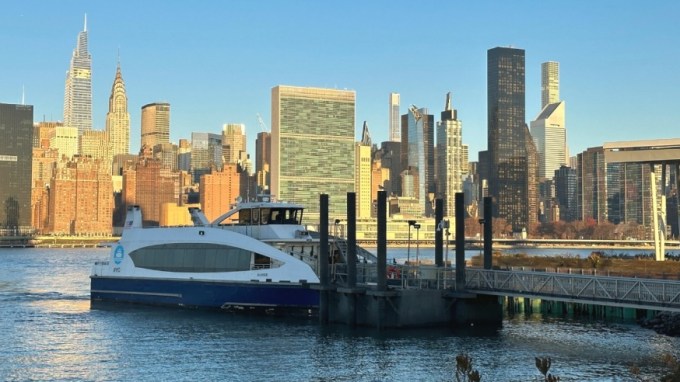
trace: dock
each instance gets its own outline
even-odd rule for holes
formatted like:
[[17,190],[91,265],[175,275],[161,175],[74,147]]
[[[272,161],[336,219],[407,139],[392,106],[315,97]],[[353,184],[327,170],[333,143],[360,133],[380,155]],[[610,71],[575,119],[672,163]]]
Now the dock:
[[[386,192],[378,191],[377,264],[357,264],[356,247],[356,194],[347,193],[348,250],[346,264],[329,265],[327,256],[320,256],[320,284],[312,287],[319,290],[320,296],[319,318],[321,323],[340,323],[352,326],[366,326],[380,328],[408,328],[453,325],[473,325],[500,326],[502,321],[502,305],[499,297],[465,292],[465,249],[463,205],[463,194],[456,195],[456,210],[461,212],[456,217],[456,262],[458,266],[454,269],[445,267],[443,259],[443,236],[449,236],[448,226],[442,226],[437,230],[435,238],[435,264],[431,266],[392,266],[388,269],[386,258]],[[328,195],[321,194],[320,199],[320,217],[321,253],[328,253]],[[491,267],[491,236],[489,232],[484,254],[485,264]],[[443,204],[441,199],[437,199],[435,209],[436,221],[443,222]],[[446,281],[454,284],[447,287]],[[491,207],[486,210],[490,215]],[[437,287],[430,287],[433,282]]]

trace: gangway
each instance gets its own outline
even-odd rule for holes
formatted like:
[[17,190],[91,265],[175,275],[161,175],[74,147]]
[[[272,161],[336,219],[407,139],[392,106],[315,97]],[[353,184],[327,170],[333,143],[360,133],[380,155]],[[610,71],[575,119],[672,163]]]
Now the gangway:
[[[452,295],[462,293],[476,295],[491,295],[507,297],[522,297],[526,298],[617,307],[665,311],[680,312],[680,280],[672,280],[594,275],[570,274],[547,272],[508,270],[487,270],[479,268],[465,268],[465,289],[456,290],[455,268],[440,268],[433,266],[418,266],[396,265],[388,268],[388,283],[392,289],[437,289]],[[358,283],[368,285],[377,283],[376,264],[358,264]],[[346,264],[335,266],[332,272],[341,283],[346,277]]]

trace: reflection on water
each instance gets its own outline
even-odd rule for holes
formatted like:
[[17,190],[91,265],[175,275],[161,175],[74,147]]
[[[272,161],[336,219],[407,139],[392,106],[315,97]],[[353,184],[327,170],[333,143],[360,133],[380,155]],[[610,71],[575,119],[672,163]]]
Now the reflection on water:
[[106,303],[90,304],[88,290],[91,263],[107,257],[107,250],[23,250],[0,251],[0,341],[3,345],[0,380],[18,381],[31,380],[218,380],[241,381],[263,380],[340,381],[452,381],[456,354],[468,353],[485,381],[527,381],[539,375],[534,366],[534,356],[550,356],[553,360],[552,371],[566,381],[590,381],[633,380],[629,368],[638,365],[644,376],[651,378],[663,372],[660,357],[667,352],[679,356],[680,340],[661,336],[633,324],[582,320],[536,314],[507,315],[501,328],[468,327],[378,331],[366,328],[351,329],[343,325],[319,326],[316,319],[248,316],[219,312]]

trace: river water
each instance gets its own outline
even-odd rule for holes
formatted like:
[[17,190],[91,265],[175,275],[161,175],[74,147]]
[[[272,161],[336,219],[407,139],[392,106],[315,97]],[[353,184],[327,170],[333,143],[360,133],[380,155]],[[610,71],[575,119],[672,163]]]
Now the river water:
[[664,370],[660,359],[665,353],[680,357],[680,339],[665,337],[631,323],[581,320],[537,314],[506,315],[501,329],[476,328],[405,330],[350,329],[343,326],[321,326],[313,319],[243,316],[230,313],[117,304],[91,305],[89,298],[89,274],[92,262],[107,259],[108,251],[104,249],[0,249],[0,381],[54,380],[68,381],[454,381],[455,355],[468,353],[485,381],[531,381],[540,376],[534,366],[534,356],[551,356],[553,365],[551,371],[565,381],[635,381],[629,369],[639,367],[643,377],[656,381]]

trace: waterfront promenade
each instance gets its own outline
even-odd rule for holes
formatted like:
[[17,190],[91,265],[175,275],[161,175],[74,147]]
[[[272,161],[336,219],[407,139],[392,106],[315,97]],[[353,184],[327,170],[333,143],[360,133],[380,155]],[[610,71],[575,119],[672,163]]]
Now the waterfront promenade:
[[[512,248],[551,249],[558,248],[604,250],[619,249],[635,249],[654,250],[653,241],[649,240],[584,240],[570,239],[566,240],[560,239],[493,239],[493,248],[504,249]],[[32,236],[25,235],[21,236],[0,236],[0,247],[74,248],[83,247],[98,247],[110,245],[118,240],[120,236],[93,236],[63,235],[59,236],[45,235]],[[387,240],[387,248],[406,248],[410,247],[415,251],[416,247],[425,250],[434,248],[435,242],[431,240],[411,240],[410,242],[401,240]],[[465,247],[470,250],[481,249],[483,245],[483,240],[472,238],[466,238]],[[680,250],[680,240],[667,240],[666,249],[670,251],[675,250]],[[357,244],[374,249],[377,244],[375,240],[357,240]],[[455,240],[451,239],[448,244],[452,249],[455,244]]]
[[106,247],[117,241],[120,237],[110,236],[0,236],[0,248],[85,248]]

